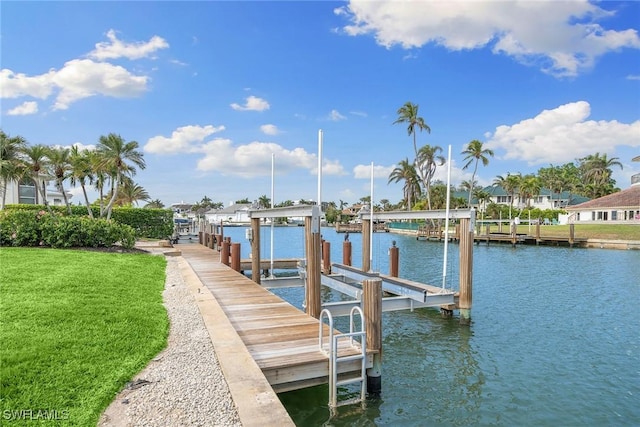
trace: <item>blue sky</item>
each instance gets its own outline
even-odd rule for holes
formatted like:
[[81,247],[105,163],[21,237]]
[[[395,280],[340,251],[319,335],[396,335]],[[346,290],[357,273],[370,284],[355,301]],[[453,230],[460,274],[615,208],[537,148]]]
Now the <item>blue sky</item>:
[[[452,146],[452,185],[471,178],[472,169],[462,170],[464,145],[477,138],[496,152],[488,167],[479,167],[478,181],[488,186],[498,174],[535,172],[541,167],[566,163],[597,151],[619,159],[625,169],[613,171],[619,187],[629,187],[631,174],[640,173],[640,163],[630,161],[640,153],[640,2],[481,2],[389,2],[385,1],[317,2],[1,2],[0,118],[4,132],[25,137],[32,144],[94,146],[100,136],[113,132],[139,143],[148,167],[133,178],[164,204],[199,201],[204,196],[224,203],[243,198],[255,199],[271,192],[271,157],[275,155],[275,201],[317,198],[318,130],[324,130],[322,200],[354,202],[369,194],[371,162],[375,165],[375,200],[400,201],[403,184],[386,184],[395,163],[413,156],[413,145],[404,125],[393,125],[397,109],[408,101],[419,104],[419,112],[432,131],[418,134],[418,145]],[[441,167],[436,176],[444,180],[447,168]]]

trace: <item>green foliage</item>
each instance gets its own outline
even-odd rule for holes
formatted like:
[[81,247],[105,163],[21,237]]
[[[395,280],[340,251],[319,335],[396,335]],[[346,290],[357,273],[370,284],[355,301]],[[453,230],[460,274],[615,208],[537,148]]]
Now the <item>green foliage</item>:
[[[134,208],[129,207],[115,207],[112,213],[112,219],[120,224],[130,226],[134,231],[136,238],[147,238],[164,239],[169,237],[173,232],[173,212],[168,209]],[[4,211],[26,211],[37,212],[43,210],[44,206],[36,205],[19,204],[17,205],[7,205]],[[71,206],[72,216],[76,216],[87,217],[87,210],[86,206]],[[65,206],[51,206],[52,212],[61,215],[68,215],[67,210]],[[92,206],[93,217],[97,219],[99,216],[99,206]]]
[[86,247],[110,247],[116,243],[127,249],[133,248],[135,244],[135,234],[133,228],[128,225],[102,219],[91,219],[87,217],[73,216],[64,216],[58,213],[50,214],[43,210],[33,210],[19,209],[0,211],[0,246],[45,246],[55,248]]

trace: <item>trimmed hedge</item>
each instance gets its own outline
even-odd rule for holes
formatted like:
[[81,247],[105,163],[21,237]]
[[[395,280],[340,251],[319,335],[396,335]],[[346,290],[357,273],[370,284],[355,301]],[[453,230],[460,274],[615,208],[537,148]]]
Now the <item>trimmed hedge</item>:
[[0,211],[0,246],[43,246],[55,248],[86,247],[110,247],[118,243],[124,248],[130,249],[134,247],[136,238],[134,229],[127,225],[103,219],[92,219],[88,217],[72,216],[63,216],[57,213],[51,214],[43,210],[34,210],[10,210]]
[[[142,238],[165,239],[171,236],[174,230],[173,212],[168,209],[133,208],[129,207],[117,207],[112,210],[111,219],[119,223],[132,227],[137,238]],[[46,211],[45,207],[40,205],[16,204],[18,205],[6,205],[5,211]],[[88,217],[87,206],[71,206],[72,216],[81,216]],[[66,206],[50,206],[53,212],[63,216],[68,216],[68,211]],[[93,206],[91,207],[94,218],[99,218],[99,207]]]

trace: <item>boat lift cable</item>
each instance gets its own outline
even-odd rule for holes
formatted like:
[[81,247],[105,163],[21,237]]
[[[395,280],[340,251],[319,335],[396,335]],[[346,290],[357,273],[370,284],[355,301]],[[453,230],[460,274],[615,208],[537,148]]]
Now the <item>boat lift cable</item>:
[[445,223],[445,232],[444,247],[442,287],[443,291],[445,288],[447,276],[446,271],[447,265],[448,251],[449,229],[450,200],[450,191],[451,169],[451,144],[448,147],[447,172],[447,183],[446,200]]

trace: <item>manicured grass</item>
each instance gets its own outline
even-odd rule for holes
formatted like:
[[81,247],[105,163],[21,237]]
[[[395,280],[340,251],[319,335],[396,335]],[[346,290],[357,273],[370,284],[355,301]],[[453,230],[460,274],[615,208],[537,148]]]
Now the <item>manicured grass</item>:
[[[114,398],[115,394],[159,352],[166,346],[169,325],[166,311],[162,303],[166,261],[161,257],[143,254],[128,254],[30,248],[0,248],[0,425],[95,426],[102,412]],[[59,419],[43,421],[47,416]]]
[[[640,241],[640,223],[638,224],[576,224],[574,230],[576,238],[605,239],[612,240],[631,240]],[[542,225],[540,232],[542,237],[569,237],[569,225]],[[535,226],[531,225],[531,231],[529,232],[529,225],[518,225],[518,233],[522,233],[535,235]],[[508,231],[509,228],[507,224],[502,229]],[[497,226],[493,225],[491,230],[497,230]]]

